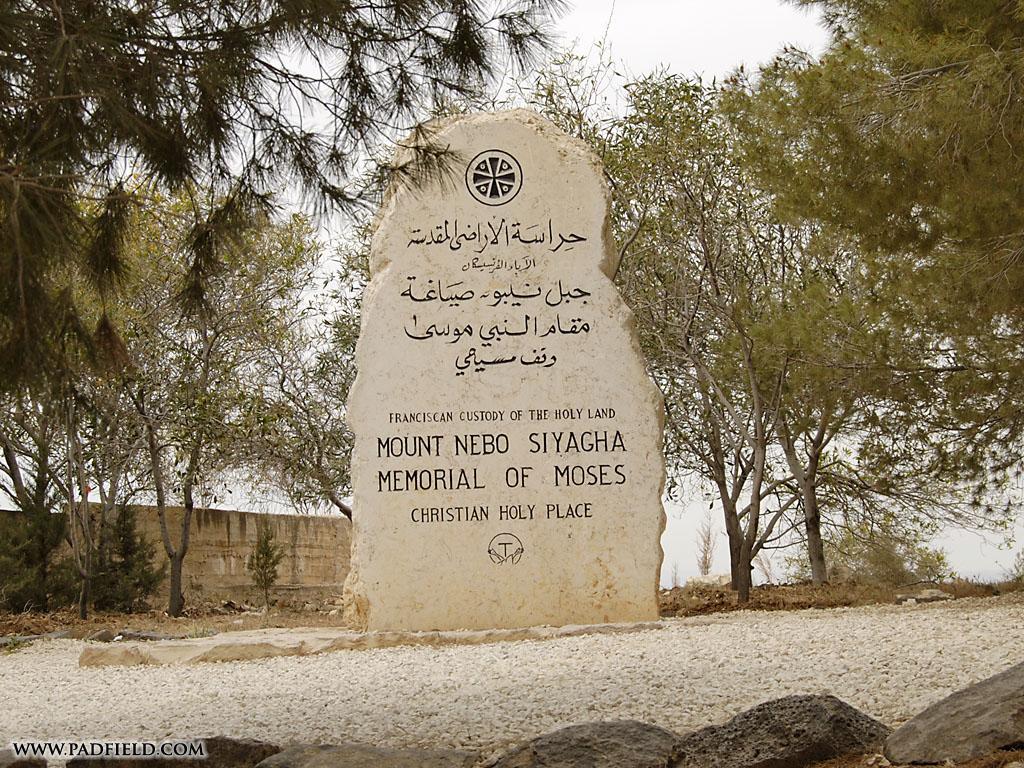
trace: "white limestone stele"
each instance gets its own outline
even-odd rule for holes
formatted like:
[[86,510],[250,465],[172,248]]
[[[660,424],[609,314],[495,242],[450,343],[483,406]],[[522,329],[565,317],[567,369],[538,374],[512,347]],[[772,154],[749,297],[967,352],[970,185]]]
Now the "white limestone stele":
[[379,214],[371,251],[371,281],[364,296],[357,376],[348,401],[348,419],[356,438],[352,461],[354,520],[351,568],[345,589],[347,621],[359,630],[453,630],[656,620],[663,512],[662,396],[645,371],[632,316],[612,282],[619,261],[610,236],[610,196],[599,161],[588,148],[531,111],[477,114],[435,126],[432,141],[452,152],[449,173],[435,181],[393,186]]

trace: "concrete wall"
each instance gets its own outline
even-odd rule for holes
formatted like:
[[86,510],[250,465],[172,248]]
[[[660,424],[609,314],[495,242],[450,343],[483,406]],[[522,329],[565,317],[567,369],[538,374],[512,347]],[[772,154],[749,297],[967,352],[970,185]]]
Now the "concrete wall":
[[[257,596],[244,564],[257,538],[257,520],[262,517],[271,521],[276,543],[284,548],[284,557],[278,569],[278,581],[271,593],[275,599],[306,600],[341,594],[349,568],[351,522],[342,516],[266,515],[230,510],[202,509],[194,511],[190,531],[190,542],[183,569],[183,585],[187,605],[198,599],[217,600],[221,599],[254,600]],[[156,547],[155,563],[159,564],[168,562],[162,542],[159,520],[155,507],[136,505],[139,529]],[[182,507],[168,509],[169,532],[175,548],[180,543]],[[165,602],[170,589],[166,579],[150,601],[156,607]],[[0,509],[0,515],[15,517],[20,513]]]
[[[274,532],[275,543],[284,549],[284,557],[278,568],[278,580],[272,592],[275,597],[303,599],[340,594],[349,569],[351,523],[342,516],[269,515],[229,510],[203,509],[194,511],[190,531],[190,542],[183,569],[183,582],[187,603],[195,598],[214,599],[250,599],[256,594],[245,564],[257,538],[259,517],[269,520]],[[159,562],[166,562],[158,516],[154,507],[137,507],[140,529],[146,537],[157,544]],[[180,540],[182,508],[170,508],[168,512],[168,523],[172,542],[176,548]],[[167,595],[169,585],[165,582],[158,594],[161,598]]]

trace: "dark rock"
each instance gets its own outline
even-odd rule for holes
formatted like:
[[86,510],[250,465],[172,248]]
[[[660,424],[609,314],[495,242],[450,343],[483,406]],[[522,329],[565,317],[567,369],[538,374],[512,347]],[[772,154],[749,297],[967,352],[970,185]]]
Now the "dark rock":
[[227,615],[252,612],[254,608],[244,603],[238,603],[232,600],[226,600],[219,606],[214,607],[212,610],[213,613],[221,615]]
[[[193,761],[205,768],[250,768],[270,756],[281,751],[280,746],[256,740],[246,739],[234,739],[223,736],[217,736],[204,739],[207,756],[205,760]],[[182,760],[177,760],[172,767],[187,768]]]
[[124,641],[155,641],[179,639],[180,636],[166,633],[133,630],[128,630],[120,631],[118,639]]
[[147,757],[105,757],[101,758],[77,757],[67,761],[67,768],[251,768],[264,759],[281,751],[281,746],[245,739],[234,739],[223,736],[201,739],[204,744],[206,757],[194,759],[157,756]]
[[474,752],[458,750],[406,750],[381,748],[352,744],[324,745],[314,746],[302,745],[289,748],[262,761],[257,768],[469,768],[477,762],[479,755]]
[[966,761],[1001,748],[1024,743],[1024,662],[1003,672],[954,693],[924,710],[895,731],[887,740],[884,751],[887,758],[893,763],[940,763],[950,760],[956,762]]
[[116,631],[107,628],[96,631],[84,639],[89,641],[104,642],[110,642],[114,640],[117,635]]
[[62,630],[43,634],[25,635],[11,635],[0,637],[0,648],[5,648],[13,646],[25,645],[39,640],[48,639],[68,639],[72,638],[71,630]]
[[636,721],[611,721],[590,723],[572,726],[541,736],[514,748],[499,758],[492,768],[665,768],[669,765],[678,735],[659,727]]
[[891,730],[881,723],[830,695],[799,695],[770,701],[739,714],[723,725],[707,727],[681,737],[676,746],[676,756],[671,768],[795,768],[845,755],[861,754],[880,750]]
[[47,764],[45,758],[31,757],[19,757],[15,755],[12,749],[0,749],[0,768],[46,768]]

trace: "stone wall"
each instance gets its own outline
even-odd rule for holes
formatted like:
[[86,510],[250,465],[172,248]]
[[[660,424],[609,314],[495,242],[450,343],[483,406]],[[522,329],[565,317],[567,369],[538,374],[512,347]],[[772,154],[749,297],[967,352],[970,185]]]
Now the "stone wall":
[[[231,510],[201,509],[193,512],[189,549],[184,562],[183,581],[187,604],[199,599],[214,600],[225,599],[250,600],[257,596],[244,565],[257,537],[257,520],[263,516],[272,523],[276,543],[284,548],[284,557],[278,569],[279,577],[271,595],[278,599],[312,599],[341,594],[349,568],[351,522],[342,516],[269,515]],[[167,559],[162,542],[159,520],[155,507],[138,505],[138,528],[156,547],[156,564],[166,563]],[[175,547],[180,543],[182,507],[171,507],[168,516],[169,531]],[[169,585],[167,578],[150,601],[156,606],[167,599]],[[0,515],[13,516],[19,513],[0,509]]]

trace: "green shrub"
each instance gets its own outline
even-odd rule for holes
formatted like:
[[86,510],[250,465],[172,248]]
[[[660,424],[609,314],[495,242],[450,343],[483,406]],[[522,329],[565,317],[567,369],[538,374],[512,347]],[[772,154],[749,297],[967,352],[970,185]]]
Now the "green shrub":
[[61,555],[60,551],[65,539],[67,516],[47,506],[0,517],[0,608],[15,611],[32,609],[49,610],[69,604],[74,601],[76,590],[76,575],[70,557]]
[[[830,573],[841,572],[860,584],[884,587],[898,587],[920,582],[940,582],[955,576],[943,550],[929,547],[918,538],[901,534],[888,527],[876,525],[843,532],[825,540],[825,554]],[[799,580],[809,580],[810,574],[805,551],[786,559],[790,575]]]
[[101,533],[101,542],[94,561],[92,588],[93,607],[98,610],[109,610],[130,613],[138,603],[151,595],[165,577],[167,566],[165,561],[160,567],[154,566],[155,544],[147,539],[139,532],[135,510],[125,504],[118,508],[117,516]]
[[258,518],[258,536],[252,552],[247,559],[246,566],[251,575],[254,585],[263,592],[265,607],[269,608],[269,590],[278,578],[278,566],[284,557],[284,553],[281,547],[274,543],[274,534],[270,523],[264,518]]
[[1006,574],[1007,580],[1016,584],[1024,585],[1024,550],[1017,553],[1015,560],[1013,564]]

